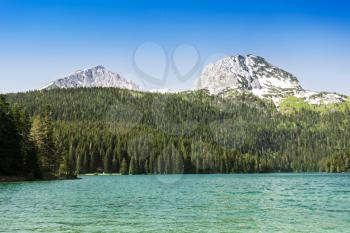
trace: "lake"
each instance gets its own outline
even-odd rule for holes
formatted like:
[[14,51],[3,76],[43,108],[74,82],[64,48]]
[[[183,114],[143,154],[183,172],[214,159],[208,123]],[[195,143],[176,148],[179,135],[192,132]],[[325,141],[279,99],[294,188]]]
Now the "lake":
[[193,175],[143,176],[81,176],[81,180],[64,181],[7,183],[0,184],[0,232],[338,232],[350,232],[350,174],[235,174],[233,175]]

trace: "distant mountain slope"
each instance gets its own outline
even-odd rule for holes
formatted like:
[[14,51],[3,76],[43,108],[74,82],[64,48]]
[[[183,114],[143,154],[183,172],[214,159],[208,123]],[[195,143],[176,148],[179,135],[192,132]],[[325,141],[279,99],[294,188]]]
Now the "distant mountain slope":
[[92,68],[80,71],[75,72],[75,73],[61,79],[56,80],[41,88],[42,89],[66,88],[90,87],[115,87],[133,90],[138,90],[140,89],[138,85],[132,82],[122,78],[119,74],[114,73],[108,70],[102,66],[97,66]]
[[269,63],[263,58],[258,56],[250,55],[244,56],[238,55],[225,58],[207,66],[203,71],[194,88],[195,90],[202,89],[206,89],[212,94],[228,94],[233,91],[247,91],[263,99],[270,99],[278,106],[282,100],[289,96],[295,96],[302,99],[311,104],[329,104],[342,102],[348,97],[341,95],[325,92],[319,93],[317,92],[304,90],[295,76]]

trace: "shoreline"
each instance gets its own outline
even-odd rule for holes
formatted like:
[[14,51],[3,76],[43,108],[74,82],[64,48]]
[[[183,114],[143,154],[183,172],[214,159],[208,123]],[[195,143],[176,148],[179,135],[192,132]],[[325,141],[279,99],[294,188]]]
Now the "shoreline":
[[42,181],[50,181],[67,180],[75,180],[80,179],[82,178],[76,177],[75,178],[71,177],[64,178],[58,177],[48,177],[40,179],[31,179],[21,176],[0,176],[0,184],[3,183],[8,183],[21,182],[25,182]]
[[29,180],[24,177],[18,176],[0,176],[0,183],[4,183],[19,182],[27,181]]
[[[58,178],[60,177],[52,178],[54,177],[39,179],[29,179],[25,177],[19,176],[0,176],[0,184],[3,183],[25,182],[40,181],[49,181],[70,180],[76,180],[83,179],[79,176],[123,176],[121,173],[87,173],[85,174],[79,174],[77,177],[73,178],[68,178],[70,177],[64,178]],[[228,173],[230,174],[223,173],[219,173],[197,174],[157,174],[160,175],[221,175],[230,175],[235,174],[239,175],[250,174],[265,174],[263,175],[270,174],[311,174],[309,175],[316,174],[333,174],[337,175],[342,174],[350,174],[345,172],[339,173],[316,172],[315,172],[273,172],[269,173]],[[143,176],[152,175],[158,175],[156,174],[138,174]],[[128,176],[129,175],[124,175],[124,176]]]

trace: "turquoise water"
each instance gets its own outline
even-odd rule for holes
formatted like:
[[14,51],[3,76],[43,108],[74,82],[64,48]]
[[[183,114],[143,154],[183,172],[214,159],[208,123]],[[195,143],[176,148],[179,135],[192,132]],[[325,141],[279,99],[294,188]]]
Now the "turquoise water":
[[36,182],[0,184],[0,232],[337,232],[350,232],[350,175],[298,174],[267,174],[245,175],[236,175],[130,176],[83,176],[81,180],[67,181]]

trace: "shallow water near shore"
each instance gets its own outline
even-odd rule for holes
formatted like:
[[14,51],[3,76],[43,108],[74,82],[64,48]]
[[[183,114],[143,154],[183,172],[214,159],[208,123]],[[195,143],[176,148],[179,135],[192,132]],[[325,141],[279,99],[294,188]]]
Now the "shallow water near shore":
[[65,181],[0,183],[0,232],[338,232],[350,232],[350,174],[235,174],[233,175],[193,175],[145,176],[81,176],[82,179]]

